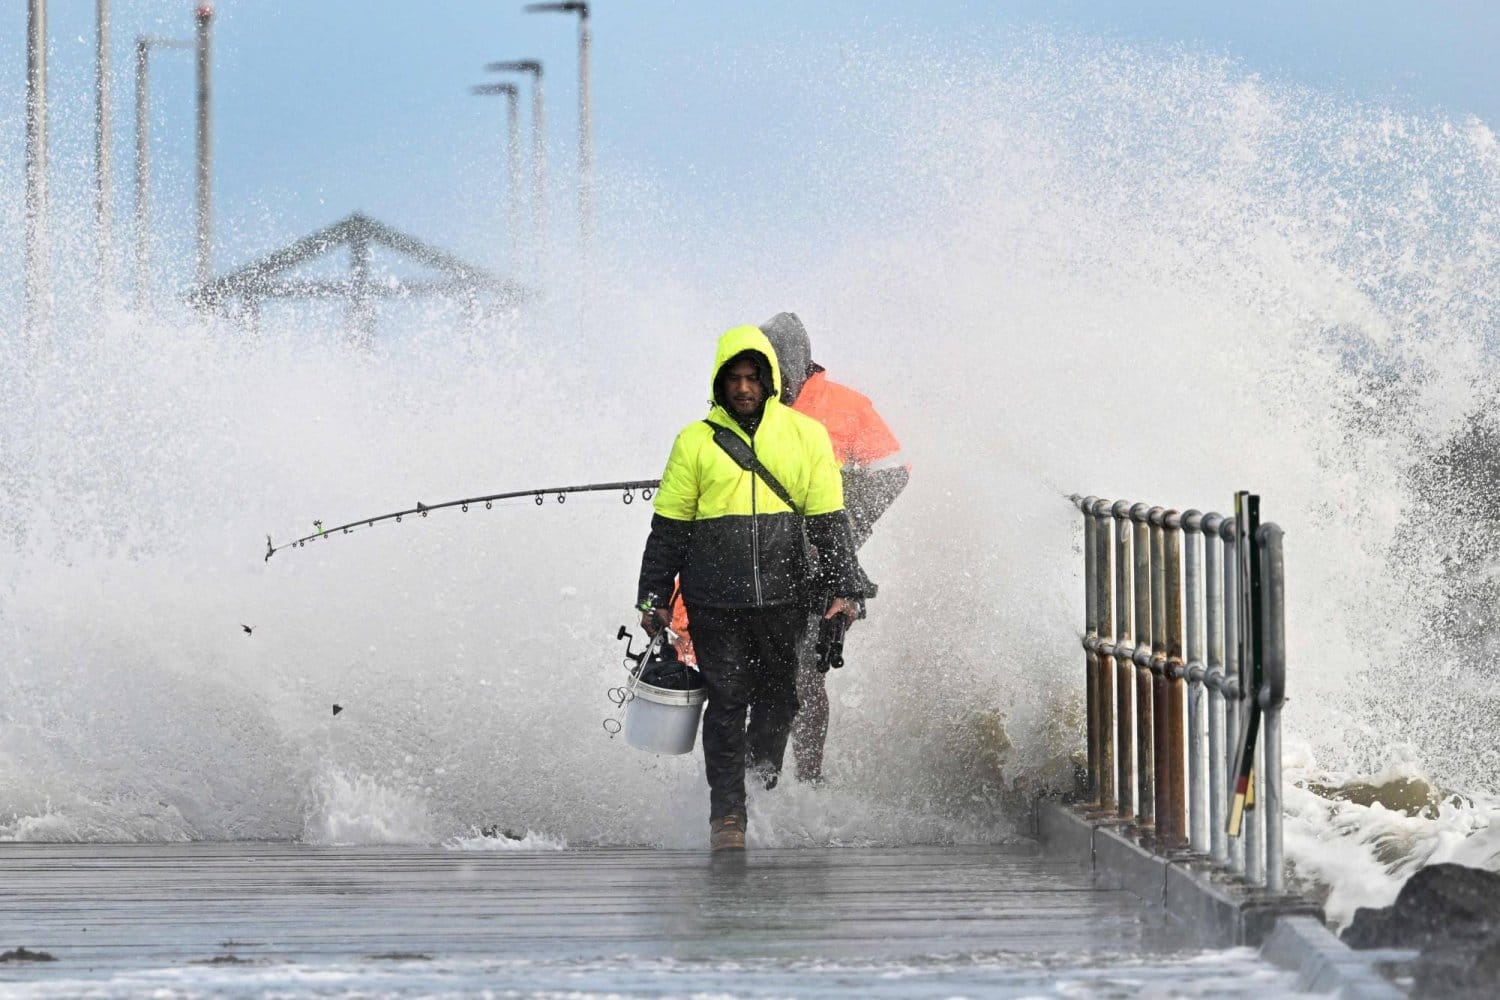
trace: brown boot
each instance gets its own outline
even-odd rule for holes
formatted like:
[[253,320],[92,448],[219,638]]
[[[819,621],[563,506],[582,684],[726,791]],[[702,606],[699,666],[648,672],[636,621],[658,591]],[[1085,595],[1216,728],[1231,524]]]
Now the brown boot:
[[745,836],[746,820],[743,813],[732,812],[711,821],[710,828],[710,846],[712,852],[731,851],[743,851],[745,847]]

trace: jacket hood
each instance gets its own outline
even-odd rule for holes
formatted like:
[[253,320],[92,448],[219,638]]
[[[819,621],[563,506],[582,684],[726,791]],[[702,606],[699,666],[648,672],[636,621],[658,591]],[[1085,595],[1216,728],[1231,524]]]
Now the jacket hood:
[[776,353],[769,340],[759,327],[750,324],[729,329],[719,338],[710,385],[710,400],[714,405],[724,407],[718,398],[717,385],[721,371],[733,358],[747,351],[759,353],[764,357],[772,383],[771,391],[767,401],[768,405],[779,396],[781,389],[781,377]]
[[782,312],[763,323],[760,328],[764,332],[780,360],[778,374],[784,388],[780,392],[782,401],[789,404],[797,399],[812,367],[810,340],[805,327],[795,313]]

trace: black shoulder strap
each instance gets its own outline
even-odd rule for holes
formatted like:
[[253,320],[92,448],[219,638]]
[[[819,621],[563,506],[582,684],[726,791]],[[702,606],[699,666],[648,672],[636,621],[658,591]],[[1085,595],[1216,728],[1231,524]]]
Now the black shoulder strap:
[[705,419],[703,422],[711,428],[715,442],[743,469],[758,475],[779,499],[785,503],[797,514],[801,517],[802,511],[792,499],[788,491],[760,461],[748,444],[730,429]]

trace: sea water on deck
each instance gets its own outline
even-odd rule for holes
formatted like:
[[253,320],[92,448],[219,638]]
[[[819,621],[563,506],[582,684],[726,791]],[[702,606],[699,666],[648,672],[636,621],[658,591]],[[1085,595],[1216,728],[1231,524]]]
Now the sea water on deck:
[[1250,949],[1203,951],[1156,911],[1123,892],[1095,890],[1085,869],[1043,858],[1030,843],[963,847],[765,849],[726,859],[701,852],[639,849],[480,852],[408,847],[334,848],[260,842],[173,845],[0,844],[0,952],[24,946],[56,960],[0,963],[0,996],[364,996],[631,997],[644,996],[783,997],[1264,996],[1289,994],[1291,977],[1262,963]]

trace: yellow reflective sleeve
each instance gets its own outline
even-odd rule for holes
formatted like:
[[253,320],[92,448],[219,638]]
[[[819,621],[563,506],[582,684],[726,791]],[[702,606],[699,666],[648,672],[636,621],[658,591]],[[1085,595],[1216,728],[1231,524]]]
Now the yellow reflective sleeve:
[[656,513],[669,519],[681,521],[693,521],[697,515],[699,496],[698,443],[690,439],[689,431],[685,430],[676,437],[662,476],[662,481],[652,504]]

